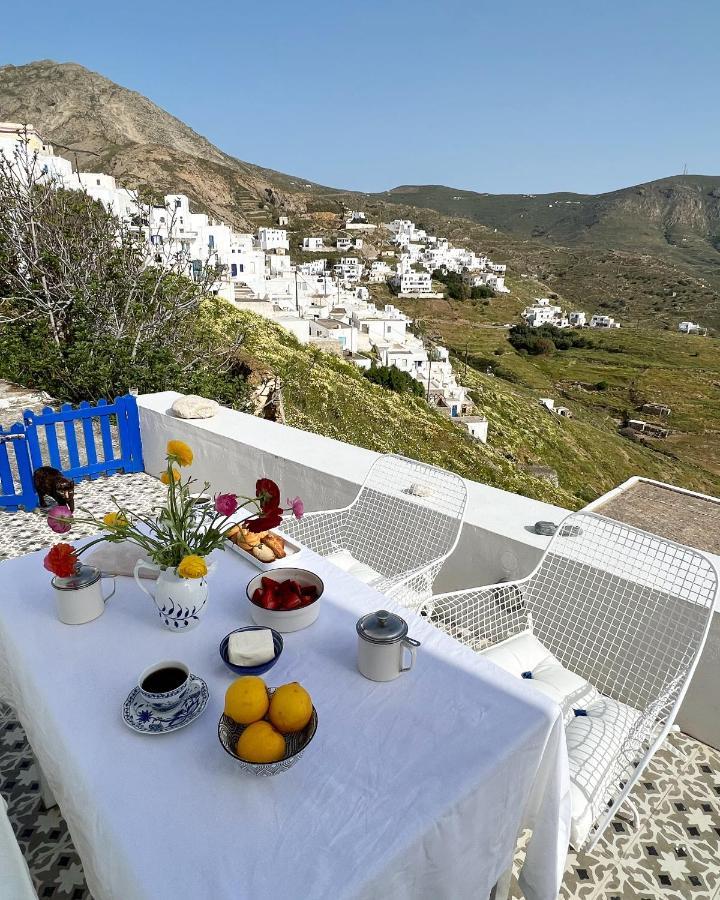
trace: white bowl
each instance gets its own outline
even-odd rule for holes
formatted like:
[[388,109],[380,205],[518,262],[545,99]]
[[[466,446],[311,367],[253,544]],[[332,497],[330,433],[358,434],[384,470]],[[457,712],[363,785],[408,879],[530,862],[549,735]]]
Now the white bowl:
[[[292,632],[308,627],[317,619],[320,609],[319,602],[325,587],[319,576],[307,570],[289,567],[279,567],[264,575],[260,574],[253,577],[248,584],[246,591],[252,619],[257,625],[272,628],[279,632]],[[256,589],[262,587],[262,577],[270,577],[277,581],[296,580],[300,586],[314,586],[318,592],[318,598],[307,606],[292,610],[285,611],[279,610],[269,610],[259,606],[252,601],[252,597]]]

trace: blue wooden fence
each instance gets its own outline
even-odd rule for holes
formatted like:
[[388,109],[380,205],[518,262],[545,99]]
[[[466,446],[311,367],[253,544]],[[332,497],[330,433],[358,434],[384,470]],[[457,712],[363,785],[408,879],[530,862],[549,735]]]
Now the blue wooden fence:
[[[24,410],[22,423],[16,423],[6,430],[0,427],[0,507],[15,509],[22,506],[30,510],[40,503],[31,480],[34,470],[42,466],[53,466],[75,481],[123,472],[144,471],[137,404],[135,396],[125,395],[109,403],[102,399],[93,404],[84,401],[76,408],[66,403],[58,412],[46,406],[40,413]],[[99,447],[93,419],[99,424]],[[117,439],[114,446],[112,429],[116,429]],[[78,442],[77,422],[81,433]],[[61,454],[61,443],[66,451]]]

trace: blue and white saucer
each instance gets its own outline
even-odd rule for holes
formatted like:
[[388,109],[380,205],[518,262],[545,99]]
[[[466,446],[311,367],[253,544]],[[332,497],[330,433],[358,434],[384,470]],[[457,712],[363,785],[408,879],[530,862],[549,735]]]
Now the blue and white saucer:
[[124,702],[122,712],[123,720],[128,727],[141,734],[163,734],[172,732],[184,727],[200,716],[206,707],[209,699],[209,692],[206,682],[198,676],[190,674],[191,681],[184,699],[176,706],[168,710],[160,711],[148,705],[143,699],[137,686],[133,689]]

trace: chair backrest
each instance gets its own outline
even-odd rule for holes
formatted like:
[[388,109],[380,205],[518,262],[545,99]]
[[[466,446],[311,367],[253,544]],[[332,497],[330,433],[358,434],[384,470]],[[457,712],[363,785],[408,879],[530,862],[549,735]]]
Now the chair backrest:
[[348,548],[354,556],[388,577],[406,572],[450,553],[456,545],[462,524],[467,496],[465,483],[460,477],[437,467],[396,455],[382,455],[372,466],[357,496],[349,508],[345,529],[345,538]]
[[717,573],[708,559],[700,552],[596,514],[580,513],[567,517],[526,586],[525,599],[537,637],[571,670],[586,678],[603,693],[638,709],[645,709],[671,681],[687,679],[702,648],[708,630],[718,586]]

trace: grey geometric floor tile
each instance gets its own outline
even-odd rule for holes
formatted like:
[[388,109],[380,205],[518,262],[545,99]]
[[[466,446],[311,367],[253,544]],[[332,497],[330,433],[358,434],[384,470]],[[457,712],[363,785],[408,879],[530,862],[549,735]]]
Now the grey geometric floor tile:
[[[113,499],[132,510],[142,513],[149,512],[153,506],[161,504],[166,497],[166,489],[159,480],[144,473],[136,473],[125,475],[117,475],[79,482],[76,486],[75,496],[76,514],[81,515],[81,507],[100,517],[116,508]],[[61,541],[73,541],[82,536],[97,533],[97,529],[87,525],[75,525],[68,534],[58,535],[49,528],[45,517],[41,512],[20,510],[12,513],[0,509],[0,561],[47,548]]]
[[[684,734],[673,734],[668,741],[679,750],[681,760],[665,746],[651,762],[631,795],[640,812],[640,824],[638,829],[616,817],[591,853],[569,853],[560,897],[564,900],[709,900],[720,899],[720,753]],[[522,894],[514,877],[510,897],[520,900]],[[514,868],[517,875],[522,855],[520,851]]]

